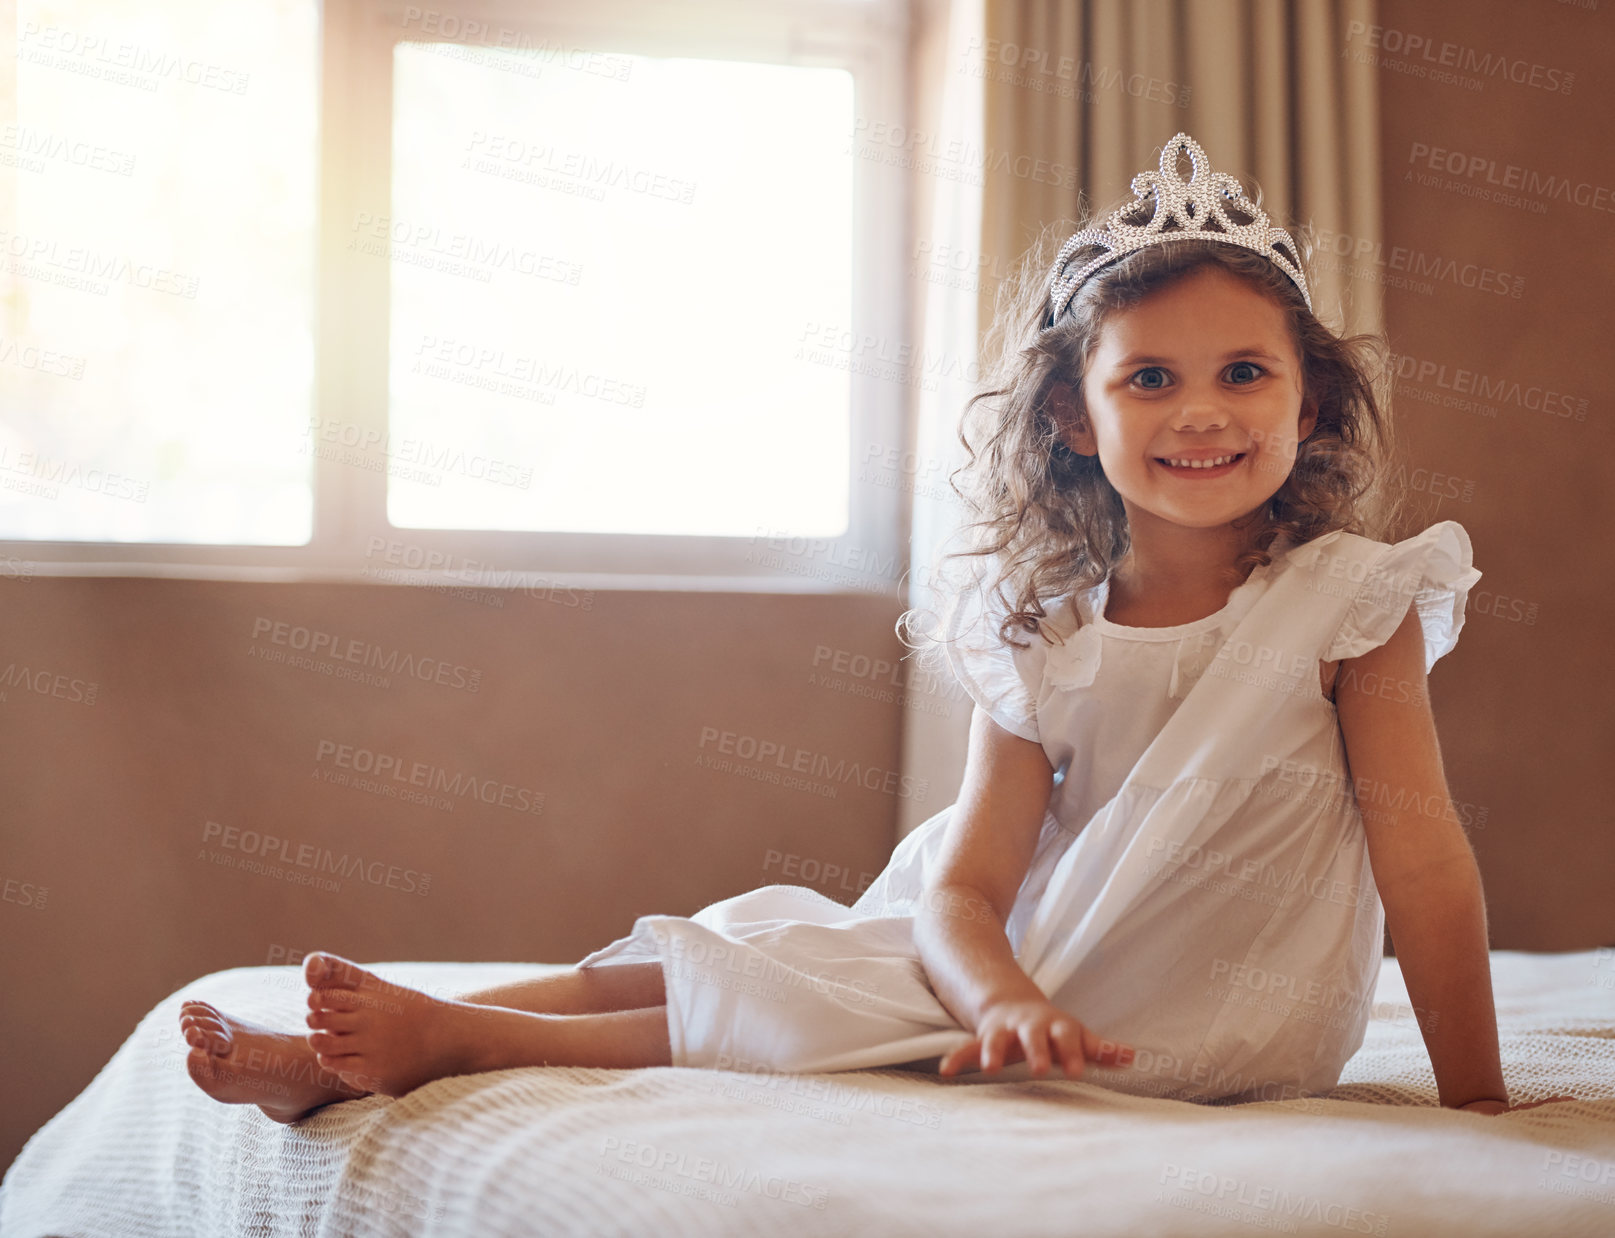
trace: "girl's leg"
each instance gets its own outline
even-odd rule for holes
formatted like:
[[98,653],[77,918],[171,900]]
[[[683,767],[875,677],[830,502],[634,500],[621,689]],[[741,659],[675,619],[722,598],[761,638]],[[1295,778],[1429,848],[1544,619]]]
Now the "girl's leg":
[[[204,1001],[183,1004],[180,1028],[191,1049],[186,1066],[193,1080],[214,1098],[227,1103],[255,1103],[276,1121],[291,1122],[326,1104],[379,1092],[396,1095],[442,1075],[538,1064],[621,1067],[670,1064],[662,974],[660,964],[622,964],[583,969],[473,992],[445,1002],[385,981],[337,956],[317,955],[305,961],[305,980],[327,996],[320,1005],[310,994],[309,1034],[279,1032],[229,1016]],[[318,1035],[328,1063],[342,1072],[327,1068],[311,1043]],[[639,1018],[613,1019],[618,1012]],[[361,1029],[371,1034],[351,1039]]]
[[455,999],[461,1002],[538,1013],[573,1015],[638,1009],[664,1005],[666,999],[661,963],[617,964],[581,969],[574,968],[562,973],[461,994]]
[[[561,1065],[617,1068],[671,1065],[665,1005],[574,1014],[533,1012],[454,999],[444,1000],[386,980],[340,956],[317,952],[305,959],[305,976],[310,988],[309,1042],[320,1068],[336,1074],[347,1086],[398,1096],[440,1077],[535,1065]],[[541,980],[490,991],[508,1000],[532,999],[535,995],[570,1001],[642,1000],[661,984],[659,964],[599,991],[594,976],[574,971],[556,979],[562,984],[547,986]],[[627,970],[628,964],[599,970]]]

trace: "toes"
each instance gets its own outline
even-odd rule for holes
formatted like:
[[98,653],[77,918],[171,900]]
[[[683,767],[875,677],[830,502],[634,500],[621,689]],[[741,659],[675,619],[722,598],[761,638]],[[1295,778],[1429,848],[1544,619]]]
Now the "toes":
[[183,1038],[193,1049],[220,1056],[227,1055],[231,1045],[231,1039],[223,1025],[216,1022],[205,1022],[194,1019],[182,1020],[181,1029]]
[[374,975],[350,960],[328,952],[316,951],[306,956],[304,964],[305,978],[311,989],[356,989],[366,982],[379,983]]
[[335,1076],[350,1086],[363,1086],[370,1090],[370,1077],[364,1065],[364,1059],[358,1054],[317,1053],[316,1060],[321,1069]]
[[305,980],[311,989],[322,987],[329,983],[330,974],[338,961],[338,957],[319,951],[307,953],[304,959],[303,968]]
[[340,1032],[350,1032],[356,1030],[360,1023],[359,1017],[351,1012],[327,1009],[315,1009],[306,1018],[306,1024],[312,1029],[322,1029]]
[[365,1004],[354,990],[342,988],[333,989],[314,989],[309,992],[308,1004],[312,1011],[354,1012]]
[[228,1026],[220,1012],[208,1002],[188,1001],[182,1004],[179,1025],[181,1035],[191,1047],[221,1053],[227,1051],[229,1040]]
[[323,1064],[326,1057],[334,1059],[351,1056],[351,1050],[344,1051],[343,1042],[347,1039],[346,1035],[323,1030],[310,1032],[306,1036],[306,1040]]

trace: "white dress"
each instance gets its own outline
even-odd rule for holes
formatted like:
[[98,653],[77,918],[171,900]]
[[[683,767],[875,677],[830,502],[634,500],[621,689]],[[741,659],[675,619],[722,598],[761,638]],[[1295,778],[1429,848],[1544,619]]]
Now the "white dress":
[[[1414,601],[1423,625],[1427,670],[1457,643],[1468,592],[1479,579],[1466,530],[1451,520],[1394,545],[1338,531],[1294,547],[1282,542],[1212,616],[1168,628],[1126,628],[1103,617],[1108,581],[1045,608],[1068,638],[1062,647],[1032,634],[1022,649],[985,637],[991,616],[950,619],[947,661],[973,700],[1005,728],[1042,746],[1057,775],[1035,854],[1006,923],[1017,961],[1048,997],[1099,1035],[1136,1047],[1131,1068],[1085,1067],[1087,1080],[1127,1092],[1184,1099],[1277,1098],[1330,1089],[1362,1040],[1381,958],[1384,920],[1367,853],[1362,814],[1399,808],[1391,791],[1351,780],[1335,707],[1321,692],[1319,662],[1356,657],[1388,640]],[[924,1070],[970,1037],[934,996],[912,942],[913,911],[955,805],[940,811],[901,841],[884,871],[850,908],[805,887],[772,885],[713,904],[690,917],[642,916],[629,935],[582,959],[580,967],[661,960],[674,1065],[810,1072],[907,1065]]]

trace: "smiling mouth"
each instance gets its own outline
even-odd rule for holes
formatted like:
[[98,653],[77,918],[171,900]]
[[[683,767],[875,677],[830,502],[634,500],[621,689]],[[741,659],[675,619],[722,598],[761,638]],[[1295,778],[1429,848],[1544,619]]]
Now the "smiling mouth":
[[1246,452],[1230,453],[1204,460],[1192,460],[1181,464],[1173,462],[1174,458],[1159,457],[1153,459],[1171,472],[1182,474],[1201,473],[1216,474],[1224,472],[1240,463],[1245,458]]

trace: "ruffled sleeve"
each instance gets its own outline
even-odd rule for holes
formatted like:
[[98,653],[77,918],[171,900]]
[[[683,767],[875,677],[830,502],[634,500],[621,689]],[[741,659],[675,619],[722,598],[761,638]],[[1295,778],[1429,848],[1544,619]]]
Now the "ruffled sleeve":
[[954,600],[940,645],[948,667],[970,698],[1003,728],[1024,739],[1038,743],[1037,701],[1042,687],[1048,644],[1038,633],[1011,629],[1011,639],[1025,644],[1007,645],[997,635],[998,624],[1007,611],[1001,606],[982,604],[979,590],[968,589]]
[[1468,593],[1483,575],[1472,566],[1472,548],[1468,534],[1460,524],[1451,520],[1436,523],[1414,537],[1385,547],[1378,556],[1370,560],[1340,625],[1323,655],[1326,661],[1357,657],[1386,643],[1405,617],[1410,601],[1417,607],[1424,636],[1427,674],[1438,659],[1454,648],[1463,625]]

